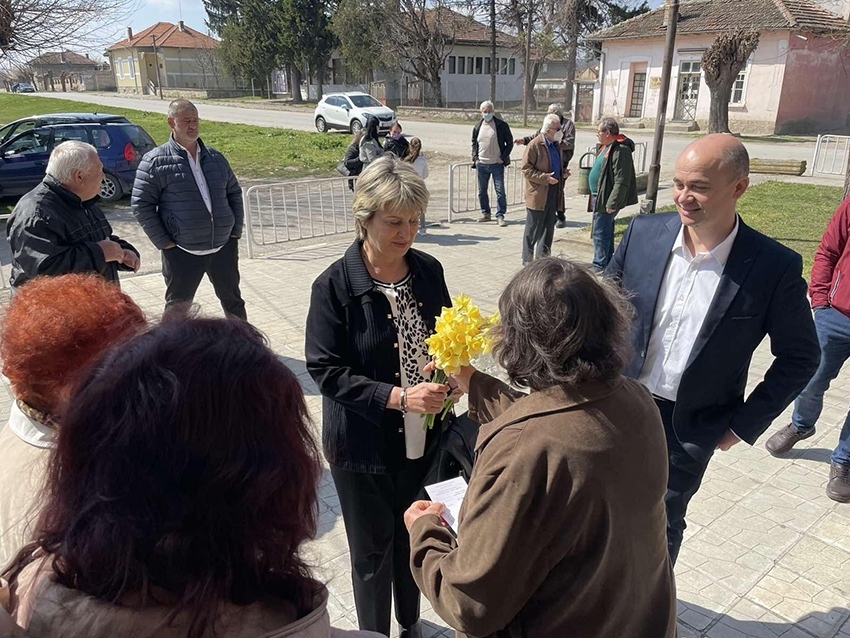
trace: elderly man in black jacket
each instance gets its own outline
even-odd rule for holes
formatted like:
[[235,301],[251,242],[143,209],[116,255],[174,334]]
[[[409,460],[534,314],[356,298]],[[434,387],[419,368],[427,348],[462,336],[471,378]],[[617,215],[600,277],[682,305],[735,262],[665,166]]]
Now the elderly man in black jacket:
[[229,164],[222,154],[203,143],[199,136],[199,122],[197,108],[189,100],[177,99],[169,104],[168,123],[172,133],[168,141],[145,155],[137,171],[131,199],[132,212],[155,246],[162,251],[163,274],[166,284],[166,310],[192,301],[204,274],[208,275],[226,315],[242,319],[248,319],[239,286],[238,240],[241,235],[244,217],[241,188]]
[[50,155],[44,180],[31,191],[22,197],[12,211],[7,227],[7,238],[12,250],[12,271],[10,282],[13,290],[38,275],[60,275],[78,272],[95,272],[118,285],[118,270],[137,271],[140,264],[139,253],[132,245],[114,235],[110,225],[96,203],[103,177],[103,167],[94,146],[78,141],[66,141],[56,147]]

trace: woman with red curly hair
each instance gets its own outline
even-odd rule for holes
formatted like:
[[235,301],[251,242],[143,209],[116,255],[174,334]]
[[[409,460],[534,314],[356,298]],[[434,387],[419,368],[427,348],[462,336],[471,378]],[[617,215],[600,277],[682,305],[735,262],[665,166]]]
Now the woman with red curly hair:
[[37,525],[36,542],[24,547],[2,575],[10,581],[12,618],[38,638],[255,638],[259,636],[289,638],[380,637],[369,632],[338,632],[330,627],[326,588],[311,578],[299,548],[316,533],[316,492],[321,469],[304,396],[296,377],[267,346],[263,336],[245,321],[169,317],[160,325],[106,354],[81,384],[63,421],[48,472],[45,507]]
[[8,423],[0,432],[0,534],[0,566],[4,565],[29,537],[29,524],[37,514],[37,501],[47,457],[45,450],[54,446],[58,422],[65,409],[75,382],[106,349],[143,329],[146,323],[143,312],[133,300],[118,287],[95,274],[69,274],[55,277],[36,278],[20,289],[12,299],[0,325],[0,353],[3,374],[8,378],[15,398]]

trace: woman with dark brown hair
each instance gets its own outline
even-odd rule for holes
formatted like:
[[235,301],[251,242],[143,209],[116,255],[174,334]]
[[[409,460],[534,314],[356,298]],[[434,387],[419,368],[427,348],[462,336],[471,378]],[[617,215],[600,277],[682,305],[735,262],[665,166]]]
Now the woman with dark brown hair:
[[441,618],[463,635],[556,638],[674,638],[676,634],[676,600],[673,573],[667,549],[664,497],[667,479],[667,457],[663,426],[653,399],[643,386],[620,375],[628,359],[630,319],[627,303],[611,285],[599,281],[584,268],[561,259],[545,258],[530,265],[515,276],[498,300],[502,323],[494,352],[513,385],[529,389],[526,394],[468,366],[454,378],[469,395],[469,415],[480,423],[475,462],[460,513],[456,540],[440,521],[443,504],[417,501],[404,513],[412,545],[411,564],[415,581]]
[[54,447],[59,423],[75,384],[97,358],[109,347],[136,334],[146,326],[144,314],[137,304],[117,286],[97,274],[69,274],[60,276],[35,278],[20,288],[11,300],[0,325],[0,356],[3,374],[8,379],[15,398],[7,424],[0,433],[0,569],[4,566],[24,543],[31,539],[32,526],[38,514],[39,496],[50,448]]
[[223,320],[174,318],[114,350],[101,359],[79,388],[63,421],[48,476],[45,507],[37,526],[36,542],[22,549],[3,576],[10,581],[13,618],[33,635],[46,638],[154,637],[173,638],[281,636],[311,638],[334,636],[329,625],[326,589],[312,578],[298,551],[302,543],[314,535],[316,526],[316,491],[320,466],[303,395],[295,375],[268,348],[262,335],[247,323]]

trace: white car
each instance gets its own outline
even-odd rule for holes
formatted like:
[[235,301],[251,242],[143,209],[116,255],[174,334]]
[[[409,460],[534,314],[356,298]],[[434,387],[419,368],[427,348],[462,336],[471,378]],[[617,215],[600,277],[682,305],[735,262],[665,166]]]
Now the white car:
[[321,134],[331,129],[349,130],[353,134],[357,134],[365,124],[367,115],[373,115],[379,118],[379,133],[386,133],[396,119],[395,113],[369,94],[357,92],[327,94],[319,102],[314,112],[314,119],[316,128]]

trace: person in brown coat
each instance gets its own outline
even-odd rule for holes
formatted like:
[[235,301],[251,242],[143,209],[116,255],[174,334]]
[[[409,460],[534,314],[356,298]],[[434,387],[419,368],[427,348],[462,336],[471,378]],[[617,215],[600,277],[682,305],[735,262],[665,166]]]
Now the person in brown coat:
[[664,498],[667,478],[666,446],[661,419],[650,394],[640,384],[619,374],[629,356],[629,321],[625,301],[607,284],[598,281],[584,268],[561,259],[547,257],[518,272],[498,301],[502,319],[495,354],[514,385],[531,389],[527,395],[473,368],[464,368],[454,381],[469,394],[470,416],[483,424],[478,435],[475,463],[460,513],[456,539],[442,521],[443,504],[417,500],[404,515],[411,537],[411,567],[416,582],[439,616],[461,635],[550,638],[674,638],[676,634],[676,598],[673,572],[667,550]]
[[524,152],[521,169],[525,178],[525,203],[527,212],[522,251],[522,264],[526,265],[536,258],[548,256],[551,251],[556,220],[556,212],[564,208],[564,183],[569,174],[568,170],[562,169],[560,145],[563,135],[559,118],[556,114],[549,114],[544,118],[540,134],[529,142]]

